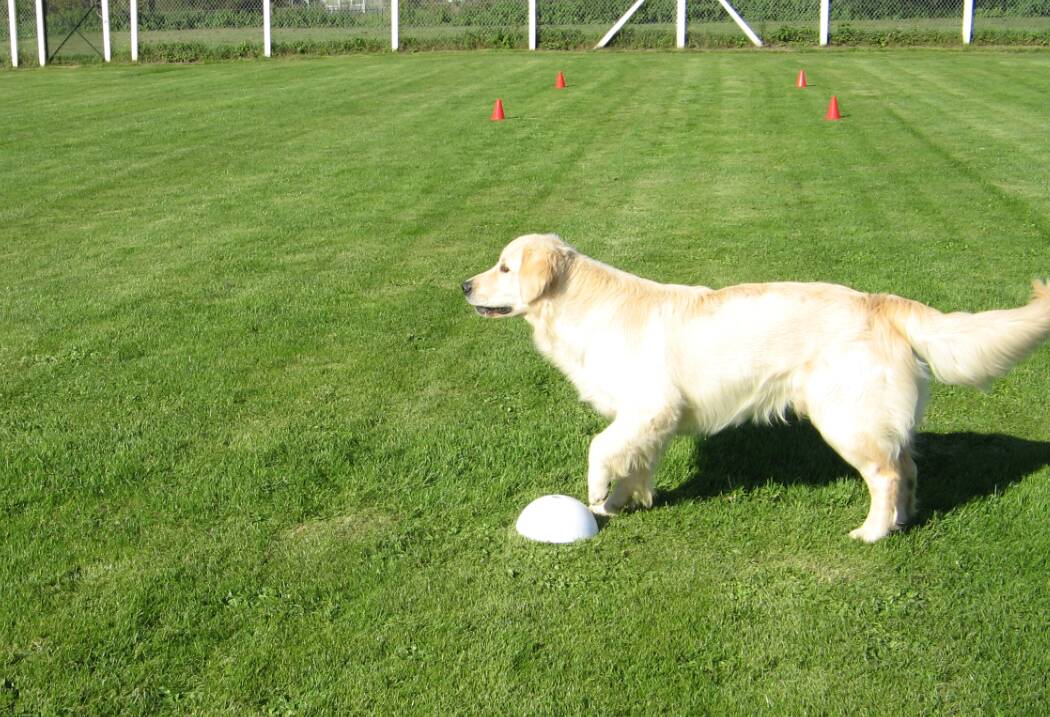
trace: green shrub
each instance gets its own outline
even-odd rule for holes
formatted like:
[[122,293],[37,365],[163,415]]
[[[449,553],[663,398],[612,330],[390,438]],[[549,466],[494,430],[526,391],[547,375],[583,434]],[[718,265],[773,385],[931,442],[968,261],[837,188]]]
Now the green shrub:
[[538,37],[538,44],[542,49],[569,50],[585,49],[591,47],[596,43],[600,36],[588,35],[578,29],[572,28],[553,28],[541,30]]
[[289,42],[280,42],[272,44],[272,55],[334,55],[364,52],[379,52],[387,49],[386,43],[375,38],[347,38],[340,40],[297,40]]
[[1046,31],[1041,32],[1031,31],[990,29],[992,30],[974,30],[973,43],[981,45],[993,45],[997,46],[1012,45],[1027,46],[1050,47],[1050,32]]
[[402,50],[411,52],[426,50],[461,50],[484,49],[505,49],[524,48],[527,44],[524,31],[504,28],[492,28],[488,29],[472,29],[465,32],[451,33],[447,35],[436,35],[414,36],[408,31],[401,36],[400,45]]
[[829,39],[830,44],[841,46],[877,46],[881,47],[918,45],[927,46],[960,45],[960,31],[925,30],[919,29],[860,29],[845,23],[835,29]]
[[819,34],[817,29],[809,27],[804,28],[784,25],[768,32],[763,36],[763,40],[769,44],[778,45],[816,45],[819,41]]
[[222,60],[244,58],[253,58],[263,56],[262,43],[250,43],[246,42],[233,45],[212,45],[199,42],[165,42],[142,44],[139,49],[139,55],[140,61],[149,62],[163,62],[180,63],[197,62],[205,60]]

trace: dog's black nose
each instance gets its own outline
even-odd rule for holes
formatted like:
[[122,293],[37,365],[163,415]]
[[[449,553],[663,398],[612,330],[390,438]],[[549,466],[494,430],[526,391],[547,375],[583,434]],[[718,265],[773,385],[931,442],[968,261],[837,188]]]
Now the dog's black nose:
[[466,296],[470,296],[473,288],[471,279],[463,283],[462,286],[463,291]]

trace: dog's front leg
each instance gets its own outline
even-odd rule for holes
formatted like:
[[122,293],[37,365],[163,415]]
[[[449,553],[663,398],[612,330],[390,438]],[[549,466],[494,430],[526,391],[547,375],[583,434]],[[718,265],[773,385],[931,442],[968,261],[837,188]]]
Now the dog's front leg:
[[[662,411],[645,418],[618,418],[591,441],[588,468],[588,501],[592,512],[601,515],[611,515],[621,511],[629,500],[633,500],[647,507],[652,503],[651,475],[677,425],[677,412]],[[610,491],[612,483],[629,479],[638,484],[629,486],[630,490]]]
[[588,501],[593,512],[601,514],[605,514],[603,506],[607,498],[614,477],[610,469],[608,457],[612,451],[610,444],[614,439],[613,424],[608,427],[591,441],[588,459]]

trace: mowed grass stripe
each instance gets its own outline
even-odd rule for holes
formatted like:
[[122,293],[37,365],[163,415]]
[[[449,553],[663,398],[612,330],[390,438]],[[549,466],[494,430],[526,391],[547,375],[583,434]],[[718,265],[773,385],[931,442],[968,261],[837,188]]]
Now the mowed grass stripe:
[[[1009,180],[1011,194],[1025,194],[1033,201],[1046,204],[1046,193],[1039,182],[1030,182],[1028,166],[1043,164],[1050,159],[1045,143],[1041,142],[1042,128],[1038,98],[1050,88],[1050,84],[1031,81],[1002,89],[1010,98],[1010,111],[1004,112],[1004,102],[998,88],[1003,86],[1001,77],[986,71],[978,64],[973,75],[954,76],[943,73],[924,73],[920,70],[872,65],[872,83],[884,87],[898,77],[908,80],[896,84],[888,102],[903,117],[916,115],[915,130],[934,138],[961,159],[980,165],[993,164],[998,171],[980,173],[992,177],[993,186]],[[1019,58],[1030,71],[1025,73],[1027,77],[1040,77],[1045,60],[1038,56]],[[926,87],[935,87],[937,91],[925,92]],[[942,99],[947,93],[952,101]]]
[[[941,222],[953,229],[954,236],[948,238],[950,247],[962,246],[983,256],[982,264],[974,264],[974,269],[982,269],[992,281],[987,292],[978,292],[969,297],[973,308],[993,302],[1015,302],[1023,294],[1025,281],[1043,270],[1026,259],[1031,242],[1041,243],[1050,235],[1045,224],[1043,207],[1045,195],[1040,189],[1042,181],[1031,175],[1030,168],[1040,165],[1046,150],[1035,137],[1027,137],[1027,128],[1015,126],[1013,134],[1004,142],[998,115],[985,103],[947,103],[934,101],[920,93],[907,101],[887,106],[884,113],[925,149],[922,155],[943,167],[945,178],[937,184],[915,182],[912,190],[931,199],[928,214],[939,215]],[[950,181],[957,183],[949,202],[938,198]],[[980,206],[982,210],[976,218],[959,210],[967,204]],[[1001,285],[1011,267],[1016,267],[1014,288]],[[994,167],[984,160],[988,155],[997,158]],[[951,127],[950,135],[942,130]]]
[[[267,73],[246,69],[247,77],[231,92],[214,91],[212,82],[195,86],[186,98],[183,81],[164,88],[179,100],[165,107],[163,118],[156,116],[154,96],[135,107],[133,90],[131,107],[122,104],[123,113],[110,109],[114,105],[104,93],[94,96],[93,112],[76,114],[59,125],[46,121],[46,106],[33,97],[26,103],[39,109],[32,119],[43,124],[36,145],[53,159],[42,166],[34,160],[18,164],[25,179],[31,182],[43,172],[45,183],[49,173],[82,172],[89,177],[103,177],[113,187],[119,182],[123,190],[134,189],[127,184],[145,169],[181,159],[191,182],[194,169],[210,171],[218,161],[249,166],[261,155],[270,156],[274,147],[307,134],[311,124],[309,112],[324,113],[326,106],[317,106],[318,97],[329,97],[327,105],[342,110],[342,94],[324,91],[339,82],[340,71],[317,89],[303,88],[288,94],[272,85],[288,75],[288,68],[273,68]],[[393,86],[384,88],[378,83],[365,83],[352,89],[353,96],[363,96],[365,109],[379,115],[379,105],[367,101],[376,92],[396,92],[400,87],[420,85],[431,79],[425,69],[391,80]],[[131,146],[150,155],[146,165],[129,164],[126,154],[111,149],[137,137],[128,124],[140,130],[140,141]],[[71,167],[66,152],[50,153],[56,137],[67,151],[80,146],[90,147],[88,158],[78,156],[77,167]],[[74,184],[83,195],[98,192],[98,185],[79,181]],[[116,78],[106,78],[109,92],[127,92],[129,88],[116,86]],[[271,110],[289,105],[300,108],[299,112],[276,113]],[[179,140],[175,143],[151,141],[162,137]],[[167,148],[159,157],[153,156],[156,147]],[[200,69],[207,76],[215,71],[208,67]],[[177,204],[171,209],[185,211],[186,207]],[[349,134],[349,126],[343,126],[342,136]],[[216,116],[224,122],[216,127]],[[124,67],[121,76],[132,71]],[[384,122],[383,116],[372,121]],[[84,69],[97,72],[99,68]]]
[[[872,79],[864,84],[879,89],[879,94],[890,106],[902,111],[924,109],[924,128],[935,134],[944,133],[944,138],[963,152],[986,148],[987,141],[1009,142],[1011,151],[1003,153],[1004,158],[1011,158],[1020,163],[1045,159],[1046,148],[1038,141],[1042,129],[1038,98],[1050,88],[1050,83],[1034,81],[1003,87],[1002,78],[978,66],[973,74],[933,73],[891,63],[871,63],[864,70]],[[1036,56],[1024,64],[1028,66],[1025,74],[1040,77],[1043,65]],[[971,130],[970,142],[958,134],[961,127]],[[949,123],[937,121],[942,115],[954,118],[955,122]],[[1003,94],[1009,96],[1009,111],[1005,111]]]

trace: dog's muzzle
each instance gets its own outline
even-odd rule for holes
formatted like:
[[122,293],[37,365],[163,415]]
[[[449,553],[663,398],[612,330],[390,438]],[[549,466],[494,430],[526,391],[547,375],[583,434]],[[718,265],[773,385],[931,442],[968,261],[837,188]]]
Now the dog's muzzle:
[[474,288],[471,280],[466,280],[461,287],[468,301],[478,314],[485,317],[489,317],[504,316],[512,312],[511,306],[484,306],[476,304],[470,300]]

